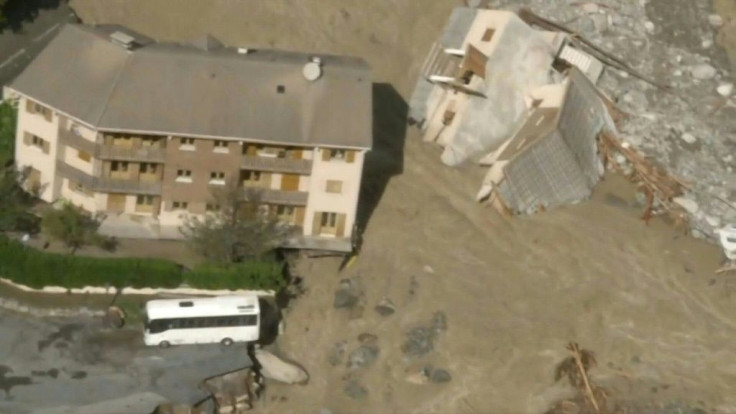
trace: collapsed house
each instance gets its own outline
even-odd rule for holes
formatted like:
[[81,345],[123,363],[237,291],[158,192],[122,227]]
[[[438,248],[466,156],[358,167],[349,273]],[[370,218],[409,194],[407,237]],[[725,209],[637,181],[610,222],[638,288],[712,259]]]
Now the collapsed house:
[[437,143],[444,148],[441,159],[449,167],[470,161],[490,167],[478,193],[478,200],[490,199],[499,208],[516,213],[530,213],[541,207],[549,207],[588,198],[604,170],[597,154],[596,138],[603,128],[615,128],[595,85],[603,70],[602,63],[573,45],[567,33],[533,29],[513,12],[470,8],[457,8],[453,12],[441,37],[432,47],[422,68],[422,72],[410,101],[410,120],[422,129],[424,141]]

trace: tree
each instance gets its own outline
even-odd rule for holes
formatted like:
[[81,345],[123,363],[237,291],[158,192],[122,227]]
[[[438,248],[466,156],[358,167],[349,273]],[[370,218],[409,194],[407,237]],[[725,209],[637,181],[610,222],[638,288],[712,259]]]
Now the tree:
[[[14,101],[7,101],[0,102],[0,168],[4,169],[10,166],[14,157],[15,140],[17,121],[17,103]],[[1,6],[2,0],[0,0],[0,8]]]
[[98,217],[93,217],[79,208],[70,203],[64,203],[60,209],[49,209],[43,214],[41,224],[43,229],[50,237],[63,242],[70,249],[73,255],[76,250],[85,245],[96,245],[107,250],[112,250],[115,246],[115,240],[99,234],[98,231],[101,221]]
[[194,251],[214,263],[223,265],[251,260],[263,260],[292,233],[293,228],[280,222],[271,214],[266,211],[266,206],[261,203],[261,192],[256,189],[244,189],[235,184],[213,191],[213,205],[219,206],[219,210],[213,214],[207,214],[202,218],[187,218],[181,229]]

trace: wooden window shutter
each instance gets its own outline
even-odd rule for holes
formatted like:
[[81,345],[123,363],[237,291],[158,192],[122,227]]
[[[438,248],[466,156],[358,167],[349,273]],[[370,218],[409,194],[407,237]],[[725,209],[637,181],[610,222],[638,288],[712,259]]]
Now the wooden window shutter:
[[346,214],[338,214],[337,217],[336,236],[339,237],[345,236],[344,235],[345,230]]
[[321,230],[321,223],[322,213],[318,212],[315,212],[313,218],[312,234],[313,236],[317,236],[320,234]]
[[44,108],[43,114],[46,121],[51,122],[52,120],[53,111],[49,108]]
[[30,133],[26,132],[24,132],[23,137],[23,143],[26,145],[31,145],[32,143],[32,136]]
[[346,162],[351,163],[353,163],[355,160],[355,155],[356,151],[348,150],[346,152]]
[[332,155],[332,151],[328,149],[323,149],[322,152],[322,160],[324,161],[328,161],[331,159]]
[[50,150],[50,143],[47,141],[43,140],[42,143],[43,141],[42,147],[44,155],[45,154],[49,154]]
[[299,226],[303,226],[304,222],[305,212],[305,207],[296,207],[296,213],[295,224]]
[[485,78],[486,67],[486,63],[488,58],[480,51],[476,48],[469,44],[467,51],[464,62],[463,69],[467,71],[470,71],[478,77]]
[[32,100],[28,99],[26,101],[26,111],[30,113],[36,113],[34,103]]

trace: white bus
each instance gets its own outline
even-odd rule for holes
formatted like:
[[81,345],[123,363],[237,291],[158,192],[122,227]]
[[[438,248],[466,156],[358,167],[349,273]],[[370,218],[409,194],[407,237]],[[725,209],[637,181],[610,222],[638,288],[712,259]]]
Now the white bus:
[[260,320],[260,308],[257,295],[250,296],[226,296],[207,298],[173,299],[169,300],[153,300],[146,303],[146,319],[144,335],[144,343],[149,346],[156,345],[164,348],[174,345],[185,344],[214,343],[219,342],[226,346],[230,345],[234,342],[247,342],[259,340]]

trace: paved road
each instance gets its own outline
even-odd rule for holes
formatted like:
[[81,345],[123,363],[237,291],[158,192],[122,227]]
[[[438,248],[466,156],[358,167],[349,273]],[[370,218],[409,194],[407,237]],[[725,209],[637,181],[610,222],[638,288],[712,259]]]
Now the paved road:
[[82,411],[74,407],[146,392],[155,394],[174,402],[195,403],[207,395],[197,388],[201,379],[251,365],[244,345],[237,345],[227,348],[216,345],[174,347],[164,350],[143,346],[140,333],[130,330],[103,330],[100,321],[90,317],[80,317],[72,319],[39,319],[0,310],[0,414],[49,413],[78,413]]
[[8,28],[0,34],[0,88],[8,83],[18,75],[38,54],[48,43],[53,36],[64,23],[77,20],[72,11],[64,1],[56,9],[40,9],[36,18],[31,22],[22,23],[22,29],[15,33]]

